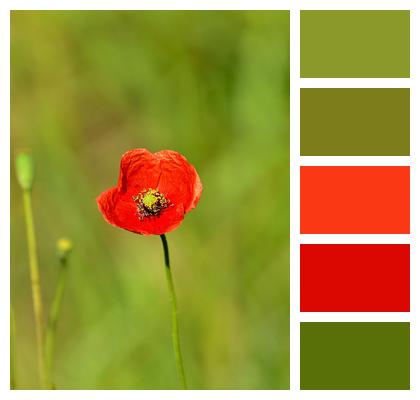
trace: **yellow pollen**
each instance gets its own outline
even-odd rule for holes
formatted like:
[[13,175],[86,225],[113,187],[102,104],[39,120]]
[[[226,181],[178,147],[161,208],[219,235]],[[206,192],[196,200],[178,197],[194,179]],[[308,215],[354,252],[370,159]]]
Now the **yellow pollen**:
[[158,215],[161,211],[171,205],[169,200],[165,198],[165,196],[156,189],[149,188],[142,191],[137,196],[133,196],[133,199],[136,204],[137,208],[137,214],[141,220],[147,217],[154,216]]
[[152,192],[149,192],[145,194],[141,201],[146,207],[150,208],[158,201],[158,197]]

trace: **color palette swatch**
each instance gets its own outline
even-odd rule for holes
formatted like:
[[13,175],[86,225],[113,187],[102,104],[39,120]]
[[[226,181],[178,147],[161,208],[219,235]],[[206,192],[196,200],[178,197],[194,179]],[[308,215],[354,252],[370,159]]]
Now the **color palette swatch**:
[[362,390],[402,390],[410,388],[409,376],[410,356],[410,328],[409,323],[390,322],[328,322],[315,323],[301,323],[300,335],[301,351],[300,363],[301,367],[301,389],[306,390],[318,389],[339,390],[349,390],[353,389]]
[[405,88],[370,88],[348,89],[336,88],[330,89],[318,88],[312,89],[301,89],[300,97],[301,113],[301,121],[300,125],[301,133],[301,146],[300,155],[305,156],[410,156],[410,90]]
[[408,234],[410,230],[410,172],[409,167],[401,166],[370,166],[366,167],[354,166],[337,166],[331,167],[303,166],[301,170],[301,233],[312,234]]
[[[410,78],[410,10],[305,10],[300,12],[300,77],[300,143],[300,274],[300,388],[304,390],[377,390],[410,389],[410,322],[405,322],[410,316],[410,162],[410,96],[409,79],[403,81],[378,78]],[[404,88],[395,87],[395,82],[404,82]],[[311,322],[303,322],[310,312]],[[325,81],[316,78],[337,78]],[[368,78],[359,81],[351,78]]]
[[410,76],[410,15],[408,10],[348,10],[344,11],[328,10],[306,10],[301,12],[300,52],[301,68],[301,78],[405,78]]
[[300,277],[301,281],[300,290],[300,311],[305,312],[410,312],[410,246],[406,244],[301,244],[300,249]]

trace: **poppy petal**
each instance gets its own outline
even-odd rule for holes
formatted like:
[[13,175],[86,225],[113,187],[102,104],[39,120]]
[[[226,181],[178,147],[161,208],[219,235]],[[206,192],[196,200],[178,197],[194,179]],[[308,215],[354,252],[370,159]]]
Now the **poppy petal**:
[[180,154],[174,151],[168,150],[164,150],[154,154],[160,161],[160,167],[161,173],[158,185],[158,190],[168,197],[170,201],[176,204],[179,203],[183,204],[185,214],[195,207],[201,195],[202,187],[199,177],[194,167]]
[[182,205],[169,207],[162,211],[160,215],[141,219],[138,214],[136,206],[131,197],[127,194],[122,195],[116,187],[101,194],[97,199],[98,206],[106,221],[112,225],[116,226],[135,233],[146,235],[160,235],[169,232],[179,226],[184,217],[184,210]]
[[123,154],[120,165],[120,174],[118,182],[118,187],[121,192],[125,192],[128,190],[131,192],[139,192],[144,189],[155,188],[158,182],[160,174],[160,169],[159,162],[154,155],[154,154],[145,149],[134,149]]

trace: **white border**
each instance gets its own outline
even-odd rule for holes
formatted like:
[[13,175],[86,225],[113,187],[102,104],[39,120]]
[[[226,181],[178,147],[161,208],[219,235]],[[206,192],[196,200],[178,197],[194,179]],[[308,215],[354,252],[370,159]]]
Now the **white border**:
[[299,8],[291,9],[290,16],[290,391],[299,390],[300,386],[300,322],[299,318],[300,304],[300,244],[299,242],[300,230],[300,123],[300,13]]
[[58,10],[92,10],[96,9],[107,10],[123,9],[132,10],[169,10],[173,9],[184,10],[285,10],[313,9],[326,10],[376,10],[393,10],[412,9],[417,0],[338,0],[295,0],[200,0],[196,1],[192,0],[102,0],[62,0],[58,2],[53,0],[3,0],[4,6],[8,9],[35,10],[51,9]]
[[0,386],[2,395],[9,396],[5,389],[9,387],[10,379],[9,363],[10,357],[10,348],[9,344],[10,336],[9,332],[10,324],[10,158],[9,154],[10,148],[10,78],[9,29],[9,13],[7,9],[2,7],[0,10],[0,35],[1,51],[0,56],[2,60],[0,64],[0,107],[1,113],[0,120],[1,128],[0,161],[2,165],[0,169],[1,176],[0,215],[2,223],[0,226],[1,232],[0,231],[1,264],[4,268],[1,268],[0,291],[1,295],[0,308],[1,323],[0,338],[0,354],[2,354],[0,366]]
[[[291,73],[290,77],[291,91],[290,95],[291,113],[291,182],[291,247],[290,251],[291,261],[291,318],[291,391],[140,391],[118,391],[118,398],[126,399],[133,398],[153,399],[172,398],[211,399],[215,396],[232,399],[253,399],[259,397],[267,399],[291,398],[332,399],[374,398],[381,399],[412,398],[419,395],[418,379],[420,375],[419,360],[419,296],[418,291],[420,274],[416,271],[420,263],[417,241],[417,233],[419,225],[419,214],[415,205],[420,204],[419,188],[420,176],[415,161],[418,157],[420,142],[417,138],[420,128],[418,115],[420,111],[419,94],[419,47],[418,43],[420,22],[416,0],[331,0],[327,1],[307,0],[164,0],[72,0],[63,0],[59,2],[52,0],[1,0],[0,5],[0,42],[1,46],[0,81],[1,94],[0,102],[2,114],[0,120],[2,130],[0,147],[2,167],[0,171],[3,190],[0,197],[1,236],[2,278],[0,282],[0,292],[2,296],[0,303],[1,326],[0,337],[0,395],[1,399],[18,398],[42,399],[49,398],[72,398],[85,395],[94,398],[114,398],[115,394],[111,391],[49,391],[9,391],[9,303],[10,255],[9,246],[10,206],[9,202],[10,172],[10,109],[9,86],[10,70],[9,43],[10,37],[9,10],[14,9],[78,9],[82,10],[107,9],[183,9],[230,10],[239,9],[268,10],[291,10]],[[409,316],[411,323],[411,375],[412,391],[312,391],[299,391],[299,320],[307,320],[306,313],[299,314],[299,243],[317,243],[317,235],[299,235],[299,164],[312,165],[308,157],[299,157],[299,87],[411,87],[411,156],[408,163],[411,167],[411,205],[411,235],[398,235],[404,243],[411,242],[411,312]],[[385,82],[381,79],[299,79],[299,13],[299,9],[411,9],[411,79],[390,79]],[[351,235],[353,239],[363,243],[383,243],[396,238],[386,235]],[[333,235],[327,240],[338,243],[351,239],[343,235]],[[331,159],[326,159],[318,161],[330,166]],[[317,313],[309,318],[328,318]],[[346,163],[352,161],[348,159],[336,162]],[[391,316],[381,315],[389,321]]]

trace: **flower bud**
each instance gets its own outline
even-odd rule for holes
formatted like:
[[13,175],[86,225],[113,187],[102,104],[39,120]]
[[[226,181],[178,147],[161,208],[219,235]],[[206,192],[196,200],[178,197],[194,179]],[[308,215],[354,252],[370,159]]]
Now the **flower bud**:
[[65,262],[67,259],[73,248],[73,244],[72,241],[67,238],[61,238],[57,241],[56,245],[57,255],[59,259],[61,262]]
[[32,155],[29,151],[25,150],[20,150],[16,155],[15,160],[15,164],[17,179],[20,185],[23,190],[31,190],[33,185],[34,177],[34,164]]

